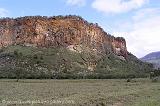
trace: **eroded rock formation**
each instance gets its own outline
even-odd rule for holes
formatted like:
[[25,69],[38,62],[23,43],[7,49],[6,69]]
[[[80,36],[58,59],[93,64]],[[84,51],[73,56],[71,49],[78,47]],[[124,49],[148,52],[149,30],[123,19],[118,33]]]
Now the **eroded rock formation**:
[[0,19],[0,47],[3,47],[14,44],[20,44],[36,46],[41,47],[55,47],[59,46],[68,47],[73,50],[78,46],[85,46],[97,52],[104,53],[108,53],[113,52],[118,55],[121,56],[126,57],[128,52],[127,51],[125,39],[120,37],[114,37],[107,33],[101,28],[96,24],[89,23],[80,17],[78,16],[63,16],[47,17],[35,16],[32,16],[28,17],[23,17],[14,19],[8,18]]

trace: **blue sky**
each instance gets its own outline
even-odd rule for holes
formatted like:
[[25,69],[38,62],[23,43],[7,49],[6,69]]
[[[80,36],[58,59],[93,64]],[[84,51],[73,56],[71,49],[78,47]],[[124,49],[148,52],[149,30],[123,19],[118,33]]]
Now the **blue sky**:
[[113,34],[115,36],[122,36],[126,39],[128,51],[132,53],[138,57],[141,57],[150,52],[159,51],[160,51],[160,0],[0,0],[0,17],[14,17],[40,15],[44,16],[63,15],[69,15],[69,14],[82,16],[85,19],[90,22],[97,23],[106,31],[109,33]]

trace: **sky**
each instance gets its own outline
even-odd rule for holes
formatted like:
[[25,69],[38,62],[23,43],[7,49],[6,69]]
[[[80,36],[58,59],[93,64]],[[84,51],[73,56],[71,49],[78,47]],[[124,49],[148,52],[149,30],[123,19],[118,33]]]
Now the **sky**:
[[140,58],[147,54],[151,52],[160,51],[160,0],[0,0],[0,17],[12,17],[14,18],[24,16],[30,16],[39,15],[44,16],[67,15],[76,15],[81,16],[89,22],[96,23],[97,23],[107,32],[117,37],[120,36],[125,38],[127,43],[127,47],[128,51]]

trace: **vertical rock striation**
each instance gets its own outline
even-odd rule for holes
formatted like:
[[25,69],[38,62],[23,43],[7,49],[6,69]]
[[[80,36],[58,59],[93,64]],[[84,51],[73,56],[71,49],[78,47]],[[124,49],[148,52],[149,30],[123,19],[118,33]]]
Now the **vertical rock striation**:
[[121,56],[126,57],[128,52],[127,53],[126,43],[125,39],[121,37],[114,37],[107,33],[100,27],[96,24],[89,23],[80,17],[78,16],[73,16],[69,15],[71,16],[57,16],[51,17],[31,16],[23,17],[14,19],[8,18],[0,19],[0,47],[5,47],[13,44],[17,44],[30,45],[40,47],[55,47],[59,46],[68,47],[83,46],[81,47],[85,46],[99,53],[109,53],[111,52],[116,54],[117,55]]

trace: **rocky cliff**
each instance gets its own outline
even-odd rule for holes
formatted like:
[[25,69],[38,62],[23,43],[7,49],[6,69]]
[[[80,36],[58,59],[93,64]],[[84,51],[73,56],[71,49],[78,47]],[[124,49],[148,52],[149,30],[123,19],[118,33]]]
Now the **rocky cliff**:
[[82,18],[78,16],[59,16],[51,17],[33,16],[28,17],[22,17],[14,19],[8,18],[0,19],[0,78],[52,78],[56,79],[61,78],[97,78],[126,78],[130,76],[139,77],[145,77],[150,70],[152,70],[152,65],[143,62],[138,59],[133,55],[127,51],[125,39],[121,37],[115,37],[107,33],[100,27],[96,24],[89,23]]
[[14,19],[8,18],[0,19],[0,47],[5,47],[9,45],[22,44],[27,46],[48,47],[53,47],[62,46],[70,49],[71,50],[75,50],[79,47],[83,48],[84,46],[91,49],[92,50],[97,53],[104,53],[106,54],[111,52],[116,54],[120,56],[126,57],[128,52],[127,51],[125,39],[120,37],[114,37],[107,33],[100,27],[96,24],[89,23],[80,17],[78,16],[62,16],[48,17],[34,16],[31,16],[27,17],[22,17]]

